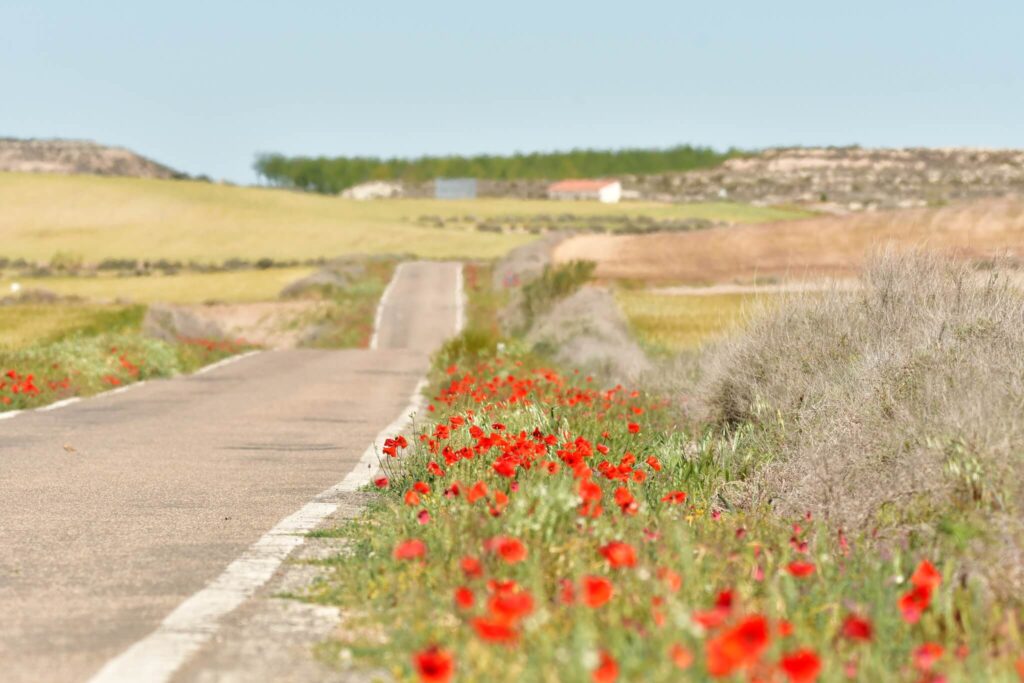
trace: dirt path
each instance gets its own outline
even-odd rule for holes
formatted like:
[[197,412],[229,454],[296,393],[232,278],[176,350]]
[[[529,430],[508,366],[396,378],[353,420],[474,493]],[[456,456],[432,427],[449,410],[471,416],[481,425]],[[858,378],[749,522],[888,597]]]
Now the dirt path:
[[[357,471],[365,480],[366,447],[405,412],[428,363],[428,353],[454,331],[460,312],[455,300],[461,279],[457,265],[417,263],[405,266],[396,278],[380,318],[382,326],[377,350],[264,352],[203,374],[145,384],[124,393],[104,395],[52,411],[34,411],[0,423],[0,642],[3,681],[84,681],[135,644],[147,643],[146,657],[130,660],[133,674],[108,680],[165,681],[177,668],[168,662],[183,644],[195,652],[216,633],[226,603],[252,594],[248,574],[275,571],[271,559],[295,540],[311,509],[333,515],[350,491],[333,487]],[[239,559],[249,557],[240,577],[231,574]],[[178,619],[169,629],[168,614]]]

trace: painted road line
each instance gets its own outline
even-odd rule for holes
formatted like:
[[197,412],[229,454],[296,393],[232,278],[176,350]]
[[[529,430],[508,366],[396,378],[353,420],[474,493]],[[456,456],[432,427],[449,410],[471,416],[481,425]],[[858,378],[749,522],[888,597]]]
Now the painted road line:
[[465,303],[464,280],[464,264],[459,262],[456,276],[455,299],[455,335],[460,334],[464,326],[464,313]]
[[47,412],[59,409],[66,406],[76,403],[82,400],[79,396],[66,399],[35,409],[39,412]]
[[201,375],[219,368],[229,365],[262,352],[261,350],[254,350],[226,358],[212,364],[205,366],[194,372],[191,376]]
[[372,335],[369,344],[369,349],[374,350],[378,349],[379,339],[379,333],[386,304],[393,291],[395,284],[399,277],[401,271],[405,265],[405,261],[397,265],[389,282],[381,296],[376,309]]
[[[304,542],[306,533],[313,530],[337,509],[337,504],[325,500],[341,492],[355,490],[368,483],[376,471],[377,447],[370,445],[357,464],[340,483],[321,493],[295,513],[282,520],[225,569],[223,573],[202,589],[188,598],[166,617],[156,630],[110,661],[91,679],[89,683],[163,683],[215,636],[221,625],[220,619],[237,608],[271,578],[277,569],[292,551]],[[376,436],[375,444],[400,433],[423,404],[422,389],[426,382],[421,380],[412,394],[408,405],[398,417]]]
[[5,412],[0,413],[0,420],[9,419],[13,418],[23,413],[25,411],[18,410]]

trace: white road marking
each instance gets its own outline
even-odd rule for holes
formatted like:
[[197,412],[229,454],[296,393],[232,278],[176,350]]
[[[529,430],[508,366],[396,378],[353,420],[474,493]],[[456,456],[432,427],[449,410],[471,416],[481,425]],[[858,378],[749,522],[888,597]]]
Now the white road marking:
[[59,409],[61,408],[81,401],[81,397],[72,397],[36,409],[40,412],[46,412]]
[[379,334],[382,322],[384,309],[402,269],[405,265],[405,261],[397,265],[391,279],[383,292],[376,309],[372,335],[369,344],[368,348],[374,350],[378,348],[379,340]]
[[341,482],[321,493],[295,513],[282,520],[225,569],[223,573],[202,589],[188,598],[166,617],[156,630],[110,661],[91,679],[89,683],[161,683],[169,680],[182,665],[216,634],[220,626],[220,619],[238,607],[268,581],[292,550],[304,542],[306,534],[337,510],[337,504],[328,501],[340,492],[354,491],[369,482],[377,470],[378,449],[375,444],[400,432],[422,406],[425,380],[420,380],[401,415],[381,431],[354,467]]
[[464,280],[464,264],[460,262],[458,268],[456,275],[455,300],[455,335],[460,334],[464,326],[464,311],[465,303]]
[[254,350],[226,358],[212,364],[205,366],[194,372],[191,376],[201,375],[211,371],[234,363],[262,352],[261,350]]
[[5,412],[0,413],[0,420],[8,419],[13,418],[23,413],[25,411],[18,410]]

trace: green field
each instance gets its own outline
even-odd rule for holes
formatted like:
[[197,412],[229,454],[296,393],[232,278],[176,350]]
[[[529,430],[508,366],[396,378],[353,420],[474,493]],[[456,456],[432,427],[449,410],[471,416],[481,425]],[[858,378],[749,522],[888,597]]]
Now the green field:
[[279,293],[286,285],[311,273],[315,269],[301,267],[260,270],[256,269],[210,273],[197,273],[187,272],[174,275],[154,275],[139,277],[121,277],[110,275],[91,277],[61,277],[19,278],[9,275],[0,277],[0,292],[7,292],[13,282],[17,281],[25,289],[43,289],[65,295],[75,295],[94,300],[105,301],[123,300],[141,303],[159,302],[189,304],[214,300],[227,303],[241,303],[276,299]]
[[621,290],[616,293],[616,297],[634,332],[641,341],[655,348],[674,352],[695,349],[733,329],[743,321],[744,317],[775,295],[767,294],[730,293],[702,295],[674,295],[658,294],[642,290]]
[[76,334],[97,334],[104,331],[125,332],[138,328],[144,311],[142,307],[77,303],[73,304],[28,304],[9,306],[0,306],[0,350],[16,350],[49,343]]
[[528,216],[569,212],[580,216],[607,215],[647,216],[657,219],[704,218],[748,223],[804,215],[796,211],[724,203],[677,205],[636,202],[608,206],[594,202],[556,203],[540,200],[397,200],[357,202],[334,197],[271,189],[237,187],[190,181],[0,173],[0,256],[48,263],[58,252],[94,262],[107,258],[167,259],[218,262],[231,258],[288,260],[358,254],[407,254],[425,258],[498,257],[509,249],[534,239],[535,235],[481,232],[467,223],[437,228],[416,223],[420,216],[495,218],[505,216]]

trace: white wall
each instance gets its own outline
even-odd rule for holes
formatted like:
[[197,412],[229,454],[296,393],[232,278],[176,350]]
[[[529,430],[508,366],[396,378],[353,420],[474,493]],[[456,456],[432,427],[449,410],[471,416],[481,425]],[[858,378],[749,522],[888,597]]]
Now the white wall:
[[620,182],[614,182],[602,188],[599,192],[598,198],[601,203],[617,203],[620,201],[622,194],[622,187]]

